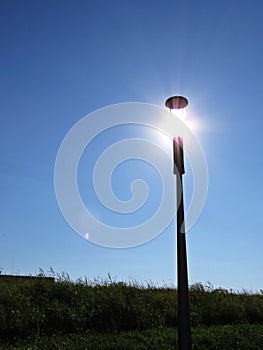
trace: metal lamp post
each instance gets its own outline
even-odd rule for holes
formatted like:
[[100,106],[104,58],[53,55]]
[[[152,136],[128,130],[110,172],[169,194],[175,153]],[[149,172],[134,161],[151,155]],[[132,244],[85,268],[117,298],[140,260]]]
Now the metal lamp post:
[[[185,172],[184,167],[184,162],[183,139],[180,137],[174,137],[173,142],[174,172],[176,176],[176,188],[177,210],[177,290],[178,296],[177,295],[178,304],[178,350],[191,350],[192,348],[190,322],[189,299],[188,283],[187,260],[185,230],[184,213],[183,190],[183,181],[182,176]],[[182,96],[172,96],[166,100],[165,104],[170,110],[175,109],[180,109],[185,108],[188,104],[188,100]]]

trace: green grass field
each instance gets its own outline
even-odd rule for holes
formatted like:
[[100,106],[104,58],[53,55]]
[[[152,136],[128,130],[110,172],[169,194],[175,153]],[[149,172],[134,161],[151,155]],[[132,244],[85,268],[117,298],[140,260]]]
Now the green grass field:
[[[119,350],[123,349],[146,350],[152,349],[163,350],[175,349],[177,343],[176,334],[176,330],[171,328],[166,328],[162,329],[150,329],[142,331],[112,332],[84,332],[80,334],[44,336],[38,336],[20,340],[13,344],[4,343],[0,344],[0,350],[73,350],[98,349],[105,350],[114,349]],[[192,329],[193,346],[193,350],[234,350],[238,349],[243,350],[263,350],[263,325],[252,325],[244,324],[242,325],[231,325],[203,327],[196,327]]]
[[[66,274],[55,281],[48,281],[44,279],[19,280],[13,281],[0,278],[0,349],[25,349],[29,350],[48,349],[70,349],[74,350],[87,349],[175,349],[177,340],[177,290],[170,288],[157,288],[152,285],[144,286],[111,281],[100,281],[92,282],[84,280],[72,282]],[[190,287],[190,308],[192,328],[193,349],[237,349],[252,350],[263,349],[263,293],[234,292],[196,284]]]

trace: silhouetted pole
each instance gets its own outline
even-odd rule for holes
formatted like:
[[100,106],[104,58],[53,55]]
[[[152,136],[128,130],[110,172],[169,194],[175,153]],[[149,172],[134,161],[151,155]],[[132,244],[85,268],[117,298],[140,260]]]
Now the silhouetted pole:
[[[174,174],[176,175],[176,189],[177,211],[177,289],[178,297],[177,295],[178,305],[178,350],[191,350],[192,348],[191,334],[190,321],[189,300],[188,280],[187,263],[186,243],[185,232],[184,212],[183,183],[182,175],[185,173],[184,162],[183,139],[180,137],[173,139]],[[175,96],[168,99],[165,104],[169,109],[178,109],[186,107],[188,100],[181,96]]]
[[184,212],[183,181],[182,176],[185,172],[184,167],[183,141],[179,137],[177,141],[175,138],[173,143],[174,147],[174,155],[176,158],[177,163],[175,164],[177,168],[174,172],[176,176],[176,185],[177,207],[177,282],[178,304],[178,350],[191,350],[192,348],[191,338],[190,321],[189,300],[187,263],[186,242],[185,231]]

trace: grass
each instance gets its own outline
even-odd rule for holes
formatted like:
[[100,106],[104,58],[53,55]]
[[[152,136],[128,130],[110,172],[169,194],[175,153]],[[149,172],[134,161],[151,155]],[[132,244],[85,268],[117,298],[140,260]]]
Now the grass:
[[[10,345],[6,343],[0,345],[0,350],[95,350],[125,350],[148,350],[152,349],[161,350],[174,350],[177,342],[175,329],[167,328],[163,329],[150,329],[142,331],[112,332],[87,332],[82,334],[60,335],[33,337],[18,341],[16,344]],[[245,325],[231,325],[221,326],[201,327],[193,328],[192,336],[193,340],[193,350],[262,350],[263,338],[263,325]]]
[[[157,288],[150,283],[147,287],[133,283],[116,282],[112,280],[91,282],[85,279],[72,282],[68,275],[64,274],[53,281],[42,279],[19,280],[15,283],[11,280],[0,279],[0,349],[25,349],[29,350],[48,349],[153,349],[174,349],[176,340],[177,312],[177,290],[172,288]],[[215,289],[209,285],[195,284],[190,287],[190,306],[193,340],[193,349],[263,349],[263,306],[263,293],[235,292],[219,288]]]

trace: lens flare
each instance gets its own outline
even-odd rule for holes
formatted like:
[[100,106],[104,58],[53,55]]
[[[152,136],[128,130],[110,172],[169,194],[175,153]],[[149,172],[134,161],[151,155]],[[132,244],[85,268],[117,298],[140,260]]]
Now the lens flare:
[[[175,189],[175,183],[172,171],[172,138],[180,136],[184,141],[184,153],[192,169],[193,177],[193,195],[185,219],[188,232],[195,223],[202,211],[206,198],[208,182],[208,171],[204,154],[199,142],[185,122],[176,117],[172,117],[168,111],[157,106],[140,103],[123,103],[105,107],[91,113],[80,120],[72,127],[63,140],[56,159],[54,179],[57,200],[63,215],[71,227],[86,240],[103,246],[115,248],[126,248],[140,245],[152,240],[164,231],[174,219],[176,212],[174,197]],[[132,199],[124,201],[115,196],[111,180],[113,171],[119,164],[134,159],[144,162],[152,166],[158,172],[162,182],[162,195],[160,204],[152,216],[139,224],[135,223],[128,227],[121,227],[105,223],[92,213],[85,205],[82,199],[78,184],[78,165],[83,153],[90,142],[98,135],[104,131],[122,125],[128,128],[131,124],[154,129],[160,137],[148,140],[144,137],[128,138],[126,137],[108,146],[97,159],[93,172],[93,181],[89,185],[93,187],[99,201],[107,210],[122,214],[135,213],[145,206],[148,195],[148,187],[143,178],[135,178],[131,184]]]

